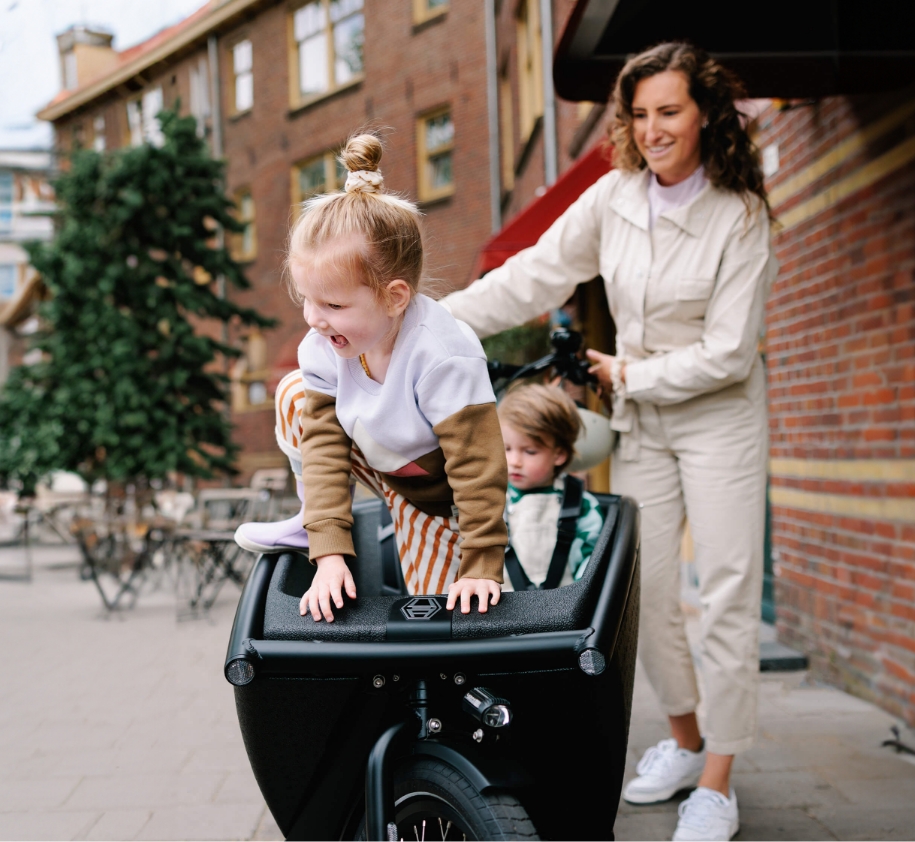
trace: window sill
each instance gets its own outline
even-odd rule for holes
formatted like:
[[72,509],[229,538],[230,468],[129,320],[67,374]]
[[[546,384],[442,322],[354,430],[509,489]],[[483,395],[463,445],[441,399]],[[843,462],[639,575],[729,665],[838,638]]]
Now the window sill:
[[420,209],[423,209],[449,202],[455,194],[455,190],[453,187],[446,192],[443,192],[430,196],[418,198],[417,205]]
[[449,7],[446,5],[430,12],[421,17],[415,15],[413,20],[412,33],[415,35],[447,18]]
[[321,93],[309,98],[290,103],[288,114],[289,119],[295,117],[302,112],[337,96],[351,91],[359,87],[365,79],[364,74],[351,80],[343,85],[326,92]]
[[257,412],[272,411],[274,410],[274,399],[258,404],[254,405],[246,404],[244,405],[232,406],[232,414],[244,414]]
[[238,111],[234,112],[228,116],[229,121],[236,121],[245,117],[253,113],[253,107],[242,111]]

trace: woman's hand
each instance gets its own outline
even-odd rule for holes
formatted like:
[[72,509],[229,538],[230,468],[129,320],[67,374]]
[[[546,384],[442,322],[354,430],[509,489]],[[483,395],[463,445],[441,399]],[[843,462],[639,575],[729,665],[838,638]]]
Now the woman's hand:
[[[616,358],[612,355],[605,354],[594,350],[588,349],[585,353],[587,357],[592,363],[588,370],[590,374],[592,374],[596,376],[601,386],[608,394],[612,392],[613,388],[612,375],[612,368]],[[625,384],[625,361],[620,366],[620,379]]]
[[453,610],[460,598],[461,614],[469,614],[471,610],[471,596],[476,595],[479,601],[479,613],[487,613],[490,596],[492,605],[498,604],[501,594],[501,587],[499,583],[493,580],[487,579],[465,577],[458,580],[449,586],[446,609]]
[[356,589],[353,577],[342,555],[326,555],[315,560],[318,569],[310,587],[303,596],[300,602],[300,615],[305,616],[310,609],[313,619],[319,622],[323,618],[330,622],[334,619],[331,606],[331,600],[338,609],[343,607],[342,591],[351,598],[356,598]]

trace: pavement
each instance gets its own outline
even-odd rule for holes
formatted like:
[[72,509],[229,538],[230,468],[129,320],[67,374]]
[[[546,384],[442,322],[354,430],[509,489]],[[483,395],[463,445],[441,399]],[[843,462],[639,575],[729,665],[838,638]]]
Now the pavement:
[[[236,720],[231,689],[222,676],[222,663],[239,590],[228,583],[210,611],[193,619],[178,605],[168,569],[149,582],[132,610],[106,615],[92,583],[78,579],[75,549],[51,544],[34,550],[31,580],[7,578],[27,572],[22,548],[0,548],[0,639],[7,641],[0,663],[0,839],[159,840],[282,839],[251,774]],[[736,761],[734,777],[743,823],[738,839],[912,839],[915,835],[915,764],[879,745],[896,721],[888,713],[834,689],[816,684],[802,672],[762,674],[759,745]],[[676,822],[677,801],[642,808],[621,804],[615,832],[620,840],[669,839]],[[637,675],[630,746],[631,769],[646,748],[666,736],[664,720],[641,671]],[[915,746],[912,732],[903,730],[903,739]]]

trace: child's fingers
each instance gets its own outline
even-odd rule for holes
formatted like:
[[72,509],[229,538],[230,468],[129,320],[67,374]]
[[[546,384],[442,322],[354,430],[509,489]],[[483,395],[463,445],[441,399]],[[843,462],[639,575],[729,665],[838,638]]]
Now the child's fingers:
[[501,586],[497,583],[493,582],[490,590],[491,600],[491,604],[494,606],[498,604],[500,600],[501,596]]
[[333,601],[333,604],[339,609],[343,607],[342,590],[342,582],[334,581],[330,588],[330,595]]
[[332,622],[334,618],[331,602],[331,597],[330,588],[326,586],[321,587],[320,604],[321,613],[328,622]]
[[461,591],[461,614],[469,614],[471,609],[471,597],[474,589],[464,586]]
[[355,599],[357,595],[354,579],[351,573],[347,567],[344,577],[344,586],[346,593],[350,598]]
[[456,600],[458,595],[458,591],[456,589],[456,583],[452,583],[449,587],[448,593],[448,597],[446,605],[446,610],[453,610],[455,606]]
[[300,600],[300,616],[305,616],[308,611],[310,590],[307,590]]

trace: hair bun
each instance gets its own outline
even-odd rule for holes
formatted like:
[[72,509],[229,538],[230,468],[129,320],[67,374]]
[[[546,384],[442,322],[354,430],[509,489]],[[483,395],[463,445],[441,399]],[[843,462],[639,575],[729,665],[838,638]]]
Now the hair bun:
[[341,152],[340,159],[349,172],[344,188],[347,193],[355,192],[376,193],[381,192],[383,181],[382,175],[378,169],[383,150],[381,142],[376,136],[367,133],[352,137]]
[[378,170],[383,150],[381,142],[376,136],[367,133],[351,137],[340,154],[341,161],[349,172],[359,171],[374,172]]

